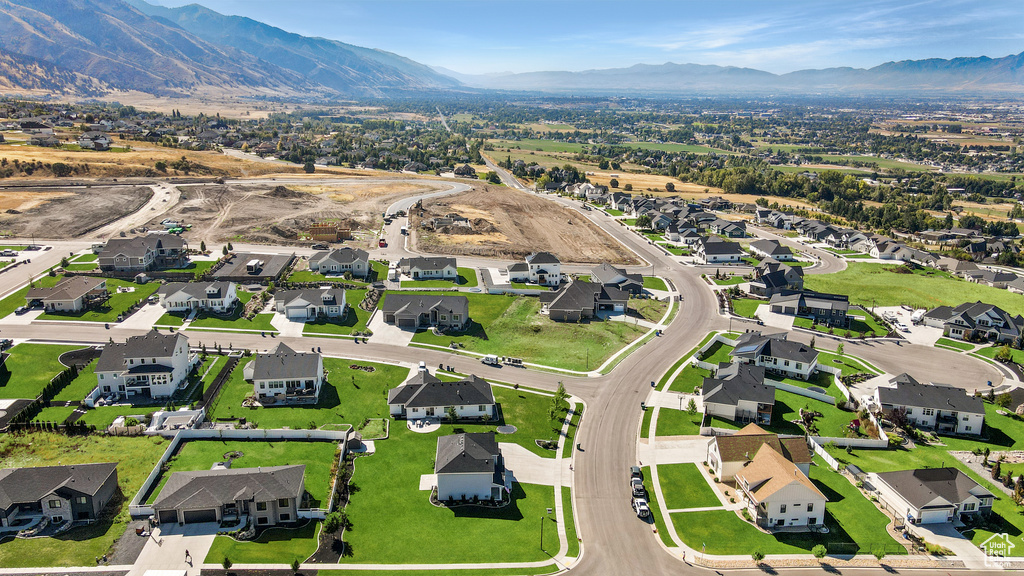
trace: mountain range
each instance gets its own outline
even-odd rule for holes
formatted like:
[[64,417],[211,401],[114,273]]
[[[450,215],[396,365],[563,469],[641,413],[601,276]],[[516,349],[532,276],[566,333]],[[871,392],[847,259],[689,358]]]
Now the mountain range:
[[432,68],[397,54],[289,32],[249,18],[224,15],[195,4],[174,8],[152,5],[142,0],[0,0],[0,93],[39,91],[85,96],[131,90],[162,96],[214,95],[292,99],[350,99],[479,93],[491,90],[582,95],[639,95],[672,96],[702,95],[895,94],[902,93],[956,95],[1024,93],[1024,53],[998,58],[980,57],[889,62],[869,69],[835,68],[776,74],[749,68],[670,63],[595,70],[466,75],[442,68]]

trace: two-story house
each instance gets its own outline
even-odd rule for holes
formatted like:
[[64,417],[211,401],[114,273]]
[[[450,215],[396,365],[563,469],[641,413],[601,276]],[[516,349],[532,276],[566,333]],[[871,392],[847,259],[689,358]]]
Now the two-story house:
[[187,337],[179,332],[166,334],[154,330],[145,335],[129,337],[125,343],[110,342],[104,346],[94,370],[101,394],[122,396],[131,401],[143,401],[170,398],[177,389],[187,384],[187,376],[198,361],[198,357],[189,353]]
[[762,444],[749,464],[735,474],[736,485],[751,516],[759,526],[768,530],[784,528],[809,528],[824,524],[827,498],[798,466],[768,444]]
[[802,343],[788,341],[785,333],[763,335],[759,332],[753,331],[744,333],[736,340],[737,344],[731,353],[732,357],[738,361],[763,367],[769,372],[806,380],[816,371],[818,354],[816,350]]
[[805,475],[809,475],[810,468],[813,458],[805,438],[801,436],[782,437],[766,431],[754,423],[750,423],[732,435],[716,435],[708,442],[707,457],[706,461],[714,472],[714,476],[725,482],[733,481],[735,475],[752,461],[762,445],[769,445],[796,465]]
[[256,354],[254,359],[244,367],[243,376],[246,381],[252,382],[254,392],[263,403],[270,400],[281,403],[316,403],[325,377],[322,356],[316,352],[297,352],[282,342],[272,352]]
[[188,263],[187,244],[180,236],[168,234],[148,234],[150,235],[130,238],[114,238],[109,240],[98,255],[98,265],[102,271],[144,272],[149,270],[184,267]]
[[1013,316],[996,306],[979,302],[965,303],[953,308],[941,306],[927,312],[923,318],[924,325],[942,328],[945,335],[951,338],[962,340],[981,339],[1011,344],[1021,338],[1024,331],[1024,319],[1021,315]]
[[507,269],[510,282],[531,283],[546,286],[557,286],[562,282],[562,277],[560,260],[552,254],[547,252],[540,252],[528,255],[523,262],[512,264]]
[[738,363],[723,363],[718,368],[714,377],[704,379],[701,391],[704,413],[736,422],[754,422],[761,425],[770,425],[775,398],[775,387],[764,384],[764,368]]
[[92,522],[97,520],[106,506],[114,499],[117,491],[117,463],[85,464],[0,469],[0,527],[27,526],[44,518],[51,524],[60,525],[66,522]]
[[478,501],[498,501],[502,499],[505,492],[511,489],[511,483],[494,432],[483,433],[462,433],[438,437],[435,457],[434,472],[436,476],[436,498],[440,502],[473,500]]
[[750,283],[750,293],[769,298],[779,292],[790,290],[802,290],[804,285],[803,270],[801,266],[791,266],[771,258],[767,258],[754,268],[754,279]]
[[903,373],[890,379],[888,385],[876,387],[875,402],[883,412],[888,413],[896,409],[904,409],[908,421],[917,427],[931,429],[943,434],[980,435],[984,426],[985,409],[982,399],[967,394],[965,389],[937,384],[922,384],[908,374]]

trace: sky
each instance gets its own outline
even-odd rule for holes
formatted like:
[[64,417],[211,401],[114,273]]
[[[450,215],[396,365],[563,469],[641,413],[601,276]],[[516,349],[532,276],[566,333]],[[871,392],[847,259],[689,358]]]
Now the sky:
[[802,69],[844,66],[867,68],[892,60],[981,56],[999,57],[1024,52],[1024,2],[1017,0],[936,0],[932,1],[822,0],[761,1],[471,0],[147,0],[169,7],[198,3],[223,14],[245,16],[299,34],[329,38],[356,45],[387,50],[423,63],[467,74],[629,67],[634,64],[689,63],[747,67],[779,73]]

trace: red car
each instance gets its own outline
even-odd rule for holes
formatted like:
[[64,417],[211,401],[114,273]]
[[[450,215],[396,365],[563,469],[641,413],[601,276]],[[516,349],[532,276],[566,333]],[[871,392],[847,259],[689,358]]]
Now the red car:
[[378,243],[379,248],[383,248],[387,247],[387,243],[385,239],[380,239]]

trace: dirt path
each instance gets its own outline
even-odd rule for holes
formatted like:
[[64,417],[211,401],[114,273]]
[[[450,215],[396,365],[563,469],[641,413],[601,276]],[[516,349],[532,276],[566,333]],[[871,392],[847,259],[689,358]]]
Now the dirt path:
[[164,214],[178,203],[181,193],[177,187],[166,182],[161,182],[151,187],[153,194],[149,201],[138,210],[104,226],[94,231],[89,235],[102,239],[114,237],[121,232],[140,227]]

